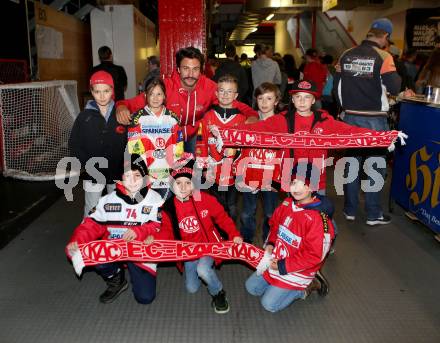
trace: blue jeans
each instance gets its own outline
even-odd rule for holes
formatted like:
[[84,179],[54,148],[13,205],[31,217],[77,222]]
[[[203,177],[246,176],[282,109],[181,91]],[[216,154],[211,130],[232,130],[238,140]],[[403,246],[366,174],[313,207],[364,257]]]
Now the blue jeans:
[[277,312],[282,310],[288,306],[294,301],[298,299],[303,299],[306,291],[296,290],[290,290],[270,285],[263,277],[262,275],[258,275],[255,271],[247,280],[245,284],[246,290],[252,295],[261,297],[261,304],[267,311],[272,312]]
[[252,243],[255,234],[256,226],[256,214],[258,195],[262,193],[263,203],[264,220],[263,225],[263,243],[266,239],[270,229],[269,224],[269,220],[272,216],[274,211],[277,207],[279,202],[279,196],[278,192],[266,191],[261,191],[258,193],[254,194],[250,192],[243,192],[243,208],[241,216],[241,233],[245,242]]
[[[155,276],[131,262],[127,262],[128,269],[132,286],[132,291],[135,298],[138,303],[143,304],[148,304],[152,303],[155,298],[156,294],[156,276]],[[106,264],[96,265],[95,268],[100,275],[105,279],[110,277],[116,274],[119,268],[123,273],[124,271],[122,264],[116,263],[110,263]]]
[[209,293],[213,296],[217,294],[223,289],[222,284],[217,275],[214,269],[214,258],[207,256],[205,256],[197,260],[184,262],[185,278],[185,284],[186,288],[189,293],[196,293],[200,287],[201,283],[202,279],[207,285]]
[[[368,181],[371,185],[374,181],[371,176],[378,173],[385,181],[386,172],[386,168],[379,168],[375,163],[364,170],[364,163],[367,157],[385,158],[385,149],[377,149],[369,148],[360,150],[350,150],[351,154],[346,156],[355,157],[359,164],[359,172],[355,180],[350,183],[344,185],[344,211],[346,215],[355,216],[359,205],[359,193],[361,185],[361,176],[365,173],[364,179]],[[386,117],[371,117],[345,114],[344,121],[348,124],[355,126],[368,128],[380,131],[384,131],[389,130],[388,122]],[[383,213],[381,202],[381,196],[382,190],[375,192],[365,192],[365,209],[368,219],[372,220],[382,217]],[[345,167],[344,178],[348,175],[349,166],[348,163]]]
[[233,220],[235,223],[237,216],[237,196],[238,192],[234,185],[227,188],[227,190],[219,190],[217,184],[211,189],[212,193],[217,199],[224,208],[228,214]]

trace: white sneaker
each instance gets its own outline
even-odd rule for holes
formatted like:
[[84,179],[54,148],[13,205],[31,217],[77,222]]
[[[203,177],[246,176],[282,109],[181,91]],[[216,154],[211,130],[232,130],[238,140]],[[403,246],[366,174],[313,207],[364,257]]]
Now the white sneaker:
[[353,215],[349,215],[344,212],[343,213],[344,215],[346,220],[350,221],[354,221],[355,220],[355,216]]
[[391,223],[391,217],[387,215],[383,215],[382,217],[374,219],[368,219],[366,222],[366,224],[372,226],[381,225],[385,225]]

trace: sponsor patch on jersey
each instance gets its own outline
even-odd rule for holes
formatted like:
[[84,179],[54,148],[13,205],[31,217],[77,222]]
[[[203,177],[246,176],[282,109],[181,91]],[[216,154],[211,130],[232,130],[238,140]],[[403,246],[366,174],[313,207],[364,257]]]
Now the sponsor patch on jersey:
[[164,159],[166,156],[166,150],[164,149],[158,149],[153,151],[153,157],[156,159]]
[[217,139],[214,137],[209,137],[208,140],[208,144],[215,144],[217,143]]
[[105,212],[121,212],[122,210],[122,204],[118,203],[108,203],[104,205],[104,208]]
[[152,210],[153,206],[143,206],[142,209],[142,214],[150,214]]
[[200,214],[202,218],[206,218],[208,215],[208,210],[202,210],[200,213]]
[[178,132],[177,130],[177,142],[179,142],[183,141],[183,133],[180,129]]
[[153,127],[149,125],[142,125],[141,129],[143,134],[167,134],[171,133],[171,128],[169,127],[162,127],[156,126],[158,127]]
[[288,201],[284,201],[283,200],[282,205],[287,206],[289,205],[289,202]]
[[299,248],[302,238],[298,236],[292,232],[282,225],[280,225],[278,231],[278,237],[285,242],[295,248]]
[[121,239],[124,234],[128,229],[126,228],[108,227],[107,229],[109,233],[108,238],[109,239]]
[[370,78],[373,77],[374,68],[375,62],[375,58],[356,57],[352,57],[351,61],[347,61],[347,63],[343,63],[343,71],[352,74],[353,77],[366,77]]
[[183,232],[188,233],[193,233],[198,231],[200,227],[199,228],[199,223],[197,219],[193,216],[188,216],[181,220],[179,224],[179,227]]

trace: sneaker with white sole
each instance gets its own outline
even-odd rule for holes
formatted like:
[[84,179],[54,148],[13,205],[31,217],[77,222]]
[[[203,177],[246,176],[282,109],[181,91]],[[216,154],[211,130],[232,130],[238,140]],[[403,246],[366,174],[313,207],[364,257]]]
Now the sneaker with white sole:
[[391,217],[387,215],[383,215],[379,218],[373,219],[367,219],[366,224],[370,226],[383,225],[385,225],[391,223]]
[[355,220],[355,216],[353,215],[349,215],[344,212],[343,213],[344,215],[346,220],[350,221],[354,221]]
[[229,305],[228,301],[226,297],[226,294],[224,290],[221,290],[217,295],[213,296],[212,305],[213,306],[216,313],[220,314],[224,314],[228,312],[229,312]]

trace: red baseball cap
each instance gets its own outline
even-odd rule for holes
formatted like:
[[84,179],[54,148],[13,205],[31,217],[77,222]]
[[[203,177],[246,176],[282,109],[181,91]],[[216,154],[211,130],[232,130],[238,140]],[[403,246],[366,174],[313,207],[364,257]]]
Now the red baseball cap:
[[293,83],[292,88],[293,89],[289,90],[289,94],[294,94],[299,92],[303,92],[311,94],[315,96],[316,97],[318,97],[318,93],[316,85],[314,82],[306,80],[301,80]]
[[112,77],[111,74],[108,73],[104,71],[97,71],[91,76],[90,81],[90,86],[92,86],[98,84],[103,84],[111,86],[113,89],[114,87],[114,82]]

